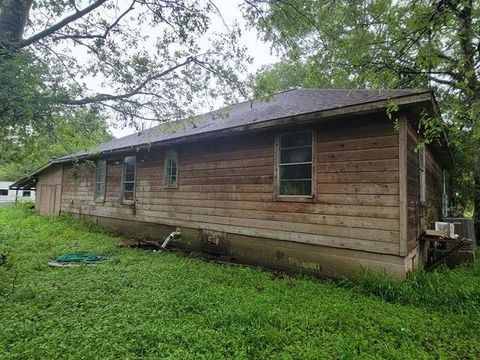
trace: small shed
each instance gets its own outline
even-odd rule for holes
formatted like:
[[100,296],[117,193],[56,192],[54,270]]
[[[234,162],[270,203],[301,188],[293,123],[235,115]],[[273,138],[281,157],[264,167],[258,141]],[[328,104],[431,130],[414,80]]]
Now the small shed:
[[34,189],[22,190],[16,191],[18,190],[10,188],[10,186],[15,183],[12,181],[0,181],[0,205],[6,205],[20,201],[35,201],[35,193]]

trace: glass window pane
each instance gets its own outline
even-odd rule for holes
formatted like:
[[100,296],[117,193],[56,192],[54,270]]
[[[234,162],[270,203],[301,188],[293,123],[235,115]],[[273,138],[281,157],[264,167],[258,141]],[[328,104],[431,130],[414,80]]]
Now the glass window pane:
[[124,174],[133,174],[135,173],[136,161],[136,157],[134,156],[129,156],[124,158]]
[[313,159],[312,155],[313,145],[312,146],[313,136],[311,131],[306,131],[287,134],[280,136],[278,175],[279,181],[278,185],[279,187],[278,191],[279,195],[312,196],[312,163]]
[[96,199],[104,197],[105,193],[106,170],[106,160],[98,160],[96,166],[96,178],[95,193],[95,197]]
[[136,157],[134,156],[128,156],[124,158],[124,164],[128,166],[130,168],[135,168],[136,161]]
[[421,149],[419,153],[419,165],[420,169],[425,169],[425,149]]
[[288,181],[281,180],[280,185],[280,195],[311,195],[311,180],[298,180]]
[[165,177],[164,182],[165,186],[176,186],[177,179],[178,173],[178,166],[177,164],[178,160],[177,153],[172,151],[172,152],[167,153],[165,161],[165,172],[164,170]]
[[124,200],[133,201],[133,192],[124,192],[123,197]]
[[283,148],[305,146],[311,146],[312,142],[312,134],[311,130],[306,132],[300,132],[282,135],[280,138],[280,147]]
[[97,183],[96,186],[96,191],[95,196],[96,198],[100,198],[104,196],[105,190],[104,192],[105,187],[105,183]]
[[286,163],[307,162],[311,162],[312,160],[312,148],[310,147],[302,147],[304,148],[299,148],[285,149],[281,150],[280,164],[281,163]]
[[280,166],[280,180],[303,179],[311,179],[312,172],[312,168],[311,164],[304,164],[300,165],[284,165]]
[[132,182],[126,182],[128,183],[124,183],[124,192],[133,192],[134,190],[134,183]]
[[106,160],[98,160],[97,162],[96,171],[97,181],[103,181],[104,178],[106,173]]
[[124,158],[123,167],[123,200],[133,200],[133,195],[135,186],[134,179],[135,181],[136,160],[136,156],[128,156]]

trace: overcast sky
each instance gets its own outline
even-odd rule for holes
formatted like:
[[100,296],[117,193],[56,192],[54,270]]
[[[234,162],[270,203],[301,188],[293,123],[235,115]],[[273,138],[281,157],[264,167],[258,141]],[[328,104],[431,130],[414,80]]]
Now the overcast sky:
[[[254,74],[262,65],[270,64],[278,61],[278,58],[270,53],[270,49],[269,45],[265,43],[258,38],[258,33],[253,29],[247,29],[245,20],[243,18],[239,5],[242,0],[213,0],[220,11],[224,20],[227,25],[237,21],[243,29],[241,43],[247,47],[248,54],[253,58],[253,62],[249,67],[249,73]],[[111,127],[110,130],[115,137],[121,137],[137,132],[133,127],[117,128]],[[212,21],[211,31],[223,32],[225,26],[220,18],[214,18]],[[220,101],[218,105],[220,107],[222,105]]]

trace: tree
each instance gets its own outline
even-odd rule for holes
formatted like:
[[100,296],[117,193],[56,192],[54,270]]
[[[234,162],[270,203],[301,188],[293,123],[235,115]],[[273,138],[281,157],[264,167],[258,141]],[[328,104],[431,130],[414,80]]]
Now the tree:
[[183,117],[212,97],[227,94],[227,102],[243,91],[237,76],[247,59],[237,42],[240,33],[237,27],[229,28],[222,34],[213,33],[210,28],[213,16],[221,16],[211,0],[133,0],[129,2],[108,0],[85,1],[65,0],[4,0],[0,6],[0,124],[3,128],[30,127],[32,121],[42,124],[53,113],[60,113],[78,107],[91,107],[109,114],[125,124],[138,124],[139,119],[146,121],[163,121]]
[[260,95],[293,86],[356,87],[375,89],[407,87],[414,88],[433,88],[439,97],[444,116],[447,121],[458,164],[457,171],[453,176],[456,200],[465,203],[473,199],[475,214],[480,217],[480,2],[472,0],[341,0],[337,1],[325,0],[248,0],[243,12],[251,24],[259,29],[266,40],[271,42],[274,49],[283,55],[281,62],[265,69],[257,76],[256,93]]
[[66,115],[54,115],[51,126],[40,127],[37,131],[25,132],[19,131],[15,142],[0,142],[0,152],[2,156],[0,160],[0,179],[9,180],[15,180],[27,175],[37,168],[45,164],[52,159],[69,154],[73,154],[81,150],[94,149],[95,145],[113,139],[108,130],[107,122],[93,110],[76,109],[73,113]]

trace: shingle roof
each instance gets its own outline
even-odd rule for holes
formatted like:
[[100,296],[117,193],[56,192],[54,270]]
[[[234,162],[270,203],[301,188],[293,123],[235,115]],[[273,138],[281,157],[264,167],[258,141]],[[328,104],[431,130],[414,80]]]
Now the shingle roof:
[[[180,122],[176,122],[172,124],[164,124],[138,133],[117,139],[98,145],[94,152],[105,152],[152,143],[157,143],[178,138],[237,127],[287,117],[340,108],[372,102],[397,98],[427,92],[413,90],[401,89],[377,91],[344,89],[306,89],[301,88],[286,91],[276,94],[268,101],[247,101],[227,107]],[[89,154],[82,151],[72,156],[84,156]],[[69,155],[55,160],[60,161],[73,157]]]

